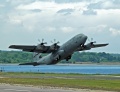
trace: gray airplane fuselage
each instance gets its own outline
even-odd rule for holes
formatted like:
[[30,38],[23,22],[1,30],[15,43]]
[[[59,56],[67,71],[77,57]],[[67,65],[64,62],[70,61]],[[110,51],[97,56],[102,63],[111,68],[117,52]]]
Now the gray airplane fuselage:
[[84,45],[85,41],[86,43],[87,38],[88,37],[83,34],[79,34],[75,36],[71,39],[65,43],[61,46],[60,47],[58,50],[51,53],[46,56],[45,56],[41,58],[37,61],[36,61],[38,64],[39,65],[45,64],[50,65],[51,64],[55,64],[62,60],[67,58],[73,54],[81,45]]

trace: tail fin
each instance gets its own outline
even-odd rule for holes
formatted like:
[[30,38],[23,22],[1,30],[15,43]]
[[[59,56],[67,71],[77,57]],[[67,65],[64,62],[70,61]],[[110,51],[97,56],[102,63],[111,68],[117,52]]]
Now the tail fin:
[[42,59],[41,53],[35,53],[34,51],[33,56],[33,62],[37,62],[41,57]]
[[40,65],[37,61],[41,58],[42,58],[41,54],[39,53],[33,53],[33,62],[23,63],[18,65],[31,65],[35,66]]

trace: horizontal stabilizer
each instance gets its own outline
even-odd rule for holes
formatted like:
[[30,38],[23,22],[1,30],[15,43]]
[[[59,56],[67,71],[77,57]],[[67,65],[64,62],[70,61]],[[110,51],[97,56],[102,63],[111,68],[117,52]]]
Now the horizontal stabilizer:
[[40,65],[36,62],[32,62],[28,63],[23,63],[18,65],[31,65],[35,66]]

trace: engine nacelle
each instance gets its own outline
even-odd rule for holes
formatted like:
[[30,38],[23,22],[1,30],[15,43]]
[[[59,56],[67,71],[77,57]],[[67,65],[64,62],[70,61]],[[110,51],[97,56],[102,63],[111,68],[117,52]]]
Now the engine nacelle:
[[38,44],[37,47],[37,49],[42,50],[44,49],[44,46],[40,44]]
[[59,46],[56,44],[54,44],[50,46],[50,50],[54,51],[57,50],[58,50]]
[[86,46],[85,44],[85,49],[88,50],[90,50],[93,45],[93,42],[88,43]]
[[42,39],[42,43],[38,38],[39,43],[40,41],[41,43],[37,45],[36,49],[40,50],[44,50],[45,48],[45,44],[47,44],[47,42],[43,42],[45,40],[43,39]]

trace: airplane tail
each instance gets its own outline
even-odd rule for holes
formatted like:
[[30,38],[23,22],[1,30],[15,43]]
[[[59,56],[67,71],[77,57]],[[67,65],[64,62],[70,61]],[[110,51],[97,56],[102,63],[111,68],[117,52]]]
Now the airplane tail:
[[35,53],[34,51],[33,56],[33,62],[37,62],[41,57],[42,59],[41,53]]
[[31,65],[35,66],[40,65],[37,61],[41,58],[42,58],[41,54],[39,53],[35,53],[34,51],[33,56],[33,62],[23,63],[18,65]]

